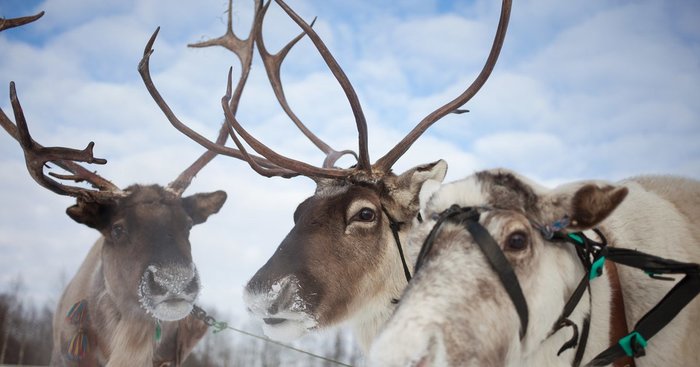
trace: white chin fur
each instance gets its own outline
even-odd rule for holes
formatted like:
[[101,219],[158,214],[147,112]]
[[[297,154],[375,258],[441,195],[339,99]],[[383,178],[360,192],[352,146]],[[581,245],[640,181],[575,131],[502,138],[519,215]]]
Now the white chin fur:
[[316,326],[316,322],[309,318],[306,320],[288,320],[280,324],[272,325],[263,324],[263,331],[266,336],[274,340],[282,342],[291,342],[307,334],[312,327]]
[[156,305],[150,310],[148,310],[154,317],[160,320],[167,321],[176,321],[181,319],[187,316],[191,311],[193,307],[192,303],[188,302],[184,300],[178,301],[162,302]]

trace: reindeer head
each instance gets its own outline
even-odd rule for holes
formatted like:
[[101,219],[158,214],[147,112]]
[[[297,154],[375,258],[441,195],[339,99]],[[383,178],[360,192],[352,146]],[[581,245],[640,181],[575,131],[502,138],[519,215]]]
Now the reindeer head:
[[[510,8],[510,1],[505,1],[497,34],[485,67],[474,82],[460,95],[428,115],[402,140],[385,155],[371,165],[367,143],[367,124],[356,93],[346,76],[323,42],[313,29],[282,1],[275,0],[304,31],[276,54],[270,54],[265,47],[262,35],[262,24],[270,2],[264,5],[256,1],[256,15],[248,38],[244,41],[232,34],[230,2],[228,29],[225,36],[192,46],[198,47],[218,45],[235,52],[244,65],[238,85],[233,93],[230,71],[227,92],[221,101],[231,137],[237,149],[229,148],[205,139],[178,120],[156,90],[147,70],[153,39],[147,46],[140,69],[144,82],[173,126],[203,146],[217,153],[244,160],[258,173],[267,177],[279,176],[287,178],[302,175],[316,181],[315,193],[299,205],[294,214],[295,225],[266,264],[256,273],[246,286],[244,298],[252,314],[264,321],[266,334],[276,339],[293,339],[312,329],[332,325],[353,318],[373,308],[369,313],[381,314],[367,317],[358,323],[381,323],[391,310],[388,306],[407,283],[394,241],[404,236],[416,220],[419,208],[419,192],[426,181],[443,181],[447,166],[444,161],[420,165],[400,175],[393,174],[391,168],[425,130],[447,114],[455,112],[475,94],[485,82],[494,66],[503,42]],[[287,102],[280,78],[281,64],[290,50],[305,34],[309,37],[338,81],[349,102],[358,130],[358,154],[350,150],[337,151],[314,135],[294,113]],[[295,124],[326,156],[321,167],[282,156],[253,137],[237,120],[236,113],[241,91],[248,75],[254,44],[258,50],[275,94],[282,108]],[[353,155],[358,162],[350,168],[338,168],[335,164],[342,155]],[[249,153],[239,137],[250,147],[262,157]]]
[[[581,182],[547,190],[509,171],[493,170],[481,172],[462,180],[444,185],[430,198],[425,208],[426,220],[415,229],[408,241],[417,248],[429,238],[418,257],[416,275],[407,288],[395,313],[372,347],[371,356],[372,365],[383,366],[449,365],[472,366],[518,366],[546,339],[584,271],[571,245],[549,240],[544,234],[552,225],[568,232],[589,229],[603,221],[625,198],[628,189],[599,182]],[[476,222],[490,235],[514,272],[525,301],[524,319],[518,312],[518,307],[477,242],[478,235],[469,228],[469,221]],[[470,209],[470,218],[443,222],[436,228],[442,213],[453,205]]]
[[[80,162],[104,164],[106,160],[93,157],[91,142],[84,151],[60,147],[43,147],[31,138],[14,86],[11,82],[10,96],[17,125],[13,124],[4,112],[0,109],[0,122],[5,130],[19,142],[24,152],[28,170],[37,183],[58,194],[76,197],[77,203],[67,209],[67,214],[76,221],[98,230],[103,236],[101,251],[101,268],[104,285],[109,297],[123,314],[146,316],[146,312],[156,319],[171,321],[180,319],[188,315],[199,292],[199,279],[191,254],[189,232],[193,225],[205,222],[208,216],[217,212],[226,200],[226,194],[222,191],[198,194],[183,198],[182,193],[188,186],[192,178],[214,155],[207,152],[174,181],[166,187],[155,185],[147,186],[133,185],[122,191],[112,183],[76,163]],[[66,175],[49,172],[50,177],[44,174],[43,169],[49,161],[71,173]],[[98,190],[63,184],[52,178],[77,182],[86,181]]]

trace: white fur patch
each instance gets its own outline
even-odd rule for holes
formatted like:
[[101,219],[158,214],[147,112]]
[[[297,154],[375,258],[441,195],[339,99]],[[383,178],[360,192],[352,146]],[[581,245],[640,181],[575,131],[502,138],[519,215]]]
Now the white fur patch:
[[[191,293],[184,292],[193,281],[199,283],[199,278],[195,267],[192,263],[189,269],[181,266],[161,267],[150,265],[144,273],[138,289],[139,302],[144,310],[158,320],[173,321],[179,320],[187,316],[191,311],[199,292]],[[154,294],[148,285],[149,281],[149,276],[153,276],[153,278],[158,285],[166,290],[165,294]]]
[[[308,312],[308,308],[306,302],[302,298],[299,292],[298,280],[293,276],[289,276],[274,282],[267,293],[252,293],[247,290],[244,293],[244,302],[249,309],[253,317],[263,320],[266,318],[285,319],[282,322],[273,324],[263,324],[263,331],[265,335],[273,339],[285,342],[291,341],[305,335],[308,331],[317,327],[318,323],[316,319]],[[271,305],[276,302],[280,302],[279,297],[284,296],[283,290],[288,287],[292,287],[291,300],[284,300],[285,307],[279,309],[275,314],[270,313]]]

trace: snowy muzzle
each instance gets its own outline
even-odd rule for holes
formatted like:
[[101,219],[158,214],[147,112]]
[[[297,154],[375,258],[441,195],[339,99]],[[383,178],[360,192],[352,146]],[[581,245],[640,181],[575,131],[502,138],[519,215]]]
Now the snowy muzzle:
[[175,321],[186,317],[191,311],[200,289],[199,277],[195,266],[191,262],[190,266],[176,265],[168,265],[164,266],[152,265],[147,267],[140,282],[138,294],[141,305],[147,312],[157,319],[167,321]]

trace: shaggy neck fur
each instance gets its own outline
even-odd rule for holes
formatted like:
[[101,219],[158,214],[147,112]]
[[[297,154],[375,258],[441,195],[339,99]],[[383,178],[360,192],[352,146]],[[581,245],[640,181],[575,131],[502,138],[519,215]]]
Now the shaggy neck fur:
[[[86,299],[89,314],[88,329],[89,353],[81,362],[87,365],[104,365],[108,367],[127,366],[150,366],[172,361],[172,366],[177,366],[203,335],[207,328],[204,323],[189,316],[183,320],[170,322],[161,322],[162,333],[159,343],[155,337],[156,321],[137,306],[127,310],[120,309],[118,303],[109,296],[102,273],[101,249],[104,241],[100,239],[92,248],[76,276],[67,287],[58,306],[54,318],[54,344],[62,346],[54,349],[51,365],[63,366],[71,364],[65,359],[69,342],[78,330],[76,326],[66,322],[65,316],[69,307],[82,299]],[[183,332],[183,325],[188,327]]]

